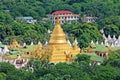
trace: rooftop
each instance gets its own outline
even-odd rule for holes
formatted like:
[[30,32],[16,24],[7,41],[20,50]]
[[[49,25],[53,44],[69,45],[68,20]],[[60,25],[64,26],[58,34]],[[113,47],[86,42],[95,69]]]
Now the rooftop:
[[103,52],[109,51],[109,48],[103,45],[99,44],[91,44],[91,46],[94,51],[98,51]]
[[105,59],[99,56],[95,53],[94,52],[92,53],[82,53],[90,56],[90,60],[93,61],[103,62],[104,60]]
[[69,14],[74,14],[70,11],[66,10],[59,10],[61,11],[56,11],[51,14],[56,15]]
[[38,46],[39,45],[27,45],[26,48],[22,48],[20,49],[16,47],[13,47],[12,51],[10,51],[4,55],[3,54],[4,58],[9,59],[16,59],[18,56],[19,55],[23,58],[28,58],[29,56],[30,55],[26,52],[31,52],[35,50]]
[[33,19],[33,17],[29,16],[27,17],[16,17],[16,19],[25,19],[23,20]]

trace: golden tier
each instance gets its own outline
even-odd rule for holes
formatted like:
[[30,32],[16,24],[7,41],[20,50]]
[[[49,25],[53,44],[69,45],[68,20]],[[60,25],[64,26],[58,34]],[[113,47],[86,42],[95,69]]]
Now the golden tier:
[[15,40],[17,39],[13,39],[13,41],[9,46],[8,48],[11,49],[15,47],[20,48],[21,48],[20,44]]
[[37,55],[37,59],[38,58],[44,60],[42,59],[48,60],[52,63],[63,62],[71,62],[73,61],[73,57],[81,52],[80,51],[80,50],[78,46],[77,45],[71,46],[69,44],[66,39],[66,36],[63,30],[60,25],[59,19],[58,16],[56,22],[55,27],[51,35],[49,43],[45,46],[44,46],[41,48],[34,51],[33,54],[37,54],[36,55],[32,55],[35,56]]

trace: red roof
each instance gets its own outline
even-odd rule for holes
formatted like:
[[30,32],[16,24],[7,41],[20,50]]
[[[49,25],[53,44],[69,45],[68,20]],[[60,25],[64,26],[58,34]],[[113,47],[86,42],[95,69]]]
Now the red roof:
[[56,11],[51,14],[56,15],[67,14],[74,14],[70,11],[66,10],[62,10],[60,11]]

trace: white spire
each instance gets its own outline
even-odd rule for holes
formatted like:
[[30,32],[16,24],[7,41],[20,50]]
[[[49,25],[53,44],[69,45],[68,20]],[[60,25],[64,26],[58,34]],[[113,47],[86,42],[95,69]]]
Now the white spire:
[[44,45],[45,46],[49,43],[46,41]]
[[77,39],[75,37],[75,41],[74,39],[73,45],[77,45],[78,43]]
[[117,42],[117,46],[120,46],[120,44],[119,40],[117,40],[118,44]]
[[113,39],[115,42],[116,38],[115,35],[113,35]]
[[5,45],[4,49],[4,53],[9,52],[9,50],[7,46]]
[[39,40],[38,45],[42,45],[42,44]]
[[107,39],[104,33],[103,34],[103,38],[106,39]]
[[2,48],[0,48],[0,54],[2,54]]
[[117,40],[118,44],[119,46],[120,44],[120,35]]
[[103,45],[103,42],[101,42],[101,45]]
[[0,54],[4,54],[8,52],[9,52],[9,50],[7,46],[5,45],[2,49],[0,46]]
[[48,30],[49,35],[52,31],[48,29]]
[[116,46],[112,43],[111,47],[112,47]]
[[71,43],[68,39],[67,41],[70,46],[71,46]]
[[103,35],[104,31],[102,28],[100,31]]
[[91,44],[94,44],[93,40],[92,39]]
[[118,40],[120,40],[120,36],[119,34]]
[[33,45],[33,43],[32,41],[30,45]]
[[106,38],[104,41],[105,46],[106,45],[108,44],[108,40]]
[[108,36],[108,40],[111,40],[111,36],[109,34]]
[[108,41],[107,43],[106,41],[105,46],[109,46]]
[[97,39],[96,44],[98,44],[98,40]]
[[114,46],[118,46],[119,45],[118,40],[115,40],[114,44],[116,45]]
[[23,47],[27,46],[26,45],[25,41],[23,44]]

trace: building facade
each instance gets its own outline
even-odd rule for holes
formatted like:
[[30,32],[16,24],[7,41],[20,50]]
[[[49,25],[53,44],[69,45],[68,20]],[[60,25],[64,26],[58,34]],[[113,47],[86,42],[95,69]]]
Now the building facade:
[[93,17],[84,15],[83,18],[83,22],[90,23],[95,22],[98,18],[97,17]]
[[16,21],[23,22],[31,24],[33,24],[37,23],[37,20],[36,19],[32,19],[34,18],[30,16],[31,17],[16,17]]
[[62,24],[66,22],[71,23],[72,21],[76,21],[76,23],[79,19],[79,15],[77,14],[72,13],[71,11],[66,10],[62,10],[60,11],[56,11],[51,14],[49,14],[47,15],[49,20],[51,20],[53,23],[54,25],[56,21],[56,16],[59,16],[60,18],[60,24]]

